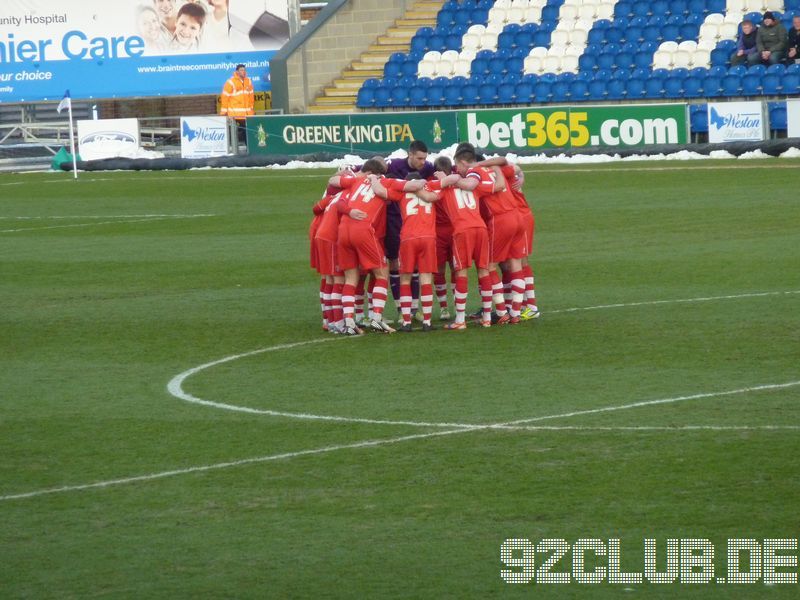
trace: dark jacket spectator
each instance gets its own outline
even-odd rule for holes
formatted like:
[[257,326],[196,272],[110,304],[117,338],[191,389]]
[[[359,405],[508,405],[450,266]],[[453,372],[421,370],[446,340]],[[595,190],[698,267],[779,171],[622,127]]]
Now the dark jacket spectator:
[[776,19],[771,11],[766,11],[763,16],[762,26],[758,29],[756,41],[762,64],[775,64],[783,61],[786,55],[786,51],[788,43],[788,35],[784,26]]
[[792,27],[788,32],[787,63],[791,64],[800,58],[800,15],[793,17]]

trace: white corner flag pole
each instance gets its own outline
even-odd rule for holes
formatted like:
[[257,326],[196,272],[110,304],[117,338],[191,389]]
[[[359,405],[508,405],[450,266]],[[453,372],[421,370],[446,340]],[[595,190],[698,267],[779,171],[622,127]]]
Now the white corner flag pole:
[[69,127],[70,131],[70,151],[72,156],[73,168],[74,179],[77,180],[78,176],[77,167],[77,162],[75,150],[75,146],[73,124],[73,116],[72,111],[71,100],[68,104]]

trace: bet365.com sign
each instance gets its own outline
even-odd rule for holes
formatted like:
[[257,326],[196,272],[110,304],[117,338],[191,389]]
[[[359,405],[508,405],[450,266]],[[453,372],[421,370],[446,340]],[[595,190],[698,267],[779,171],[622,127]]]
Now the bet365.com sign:
[[682,144],[688,141],[688,127],[687,108],[685,104],[664,104],[660,105],[593,106],[471,111],[461,111],[458,116],[458,127],[461,137],[481,148],[493,150],[530,150],[555,148],[570,149],[592,147],[633,147],[663,144]]

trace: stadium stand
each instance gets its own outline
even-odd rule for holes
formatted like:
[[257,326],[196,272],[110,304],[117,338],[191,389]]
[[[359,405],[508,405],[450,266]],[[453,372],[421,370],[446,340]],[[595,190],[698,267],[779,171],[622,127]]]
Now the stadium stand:
[[[714,98],[786,97],[800,94],[800,66],[729,66],[740,22],[746,17],[759,24],[763,10],[772,10],[788,29],[795,14],[800,14],[800,0],[447,0],[437,12],[435,27],[421,27],[412,37],[408,53],[394,53],[384,66],[383,77],[370,78],[360,90],[356,106],[363,108],[407,107],[409,90],[397,92],[398,102],[392,100],[395,87],[410,87],[401,77],[411,75],[421,80],[437,79],[437,86],[414,85],[413,107],[487,106],[615,100],[689,99],[693,102]],[[775,115],[779,126],[785,121],[785,106],[770,104],[770,115]],[[693,131],[702,131],[698,115],[703,108],[692,108]],[[377,91],[389,89],[389,102],[376,102]]]

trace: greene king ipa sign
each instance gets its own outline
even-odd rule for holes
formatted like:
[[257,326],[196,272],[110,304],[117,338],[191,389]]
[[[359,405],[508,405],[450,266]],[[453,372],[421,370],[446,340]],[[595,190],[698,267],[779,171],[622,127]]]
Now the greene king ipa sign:
[[338,153],[379,152],[391,152],[399,148],[405,148],[414,140],[423,140],[434,151],[459,142],[455,112],[419,112],[414,113],[389,113],[338,115],[299,115],[251,117],[247,118],[247,145],[249,154],[284,154],[295,155],[322,152]]

